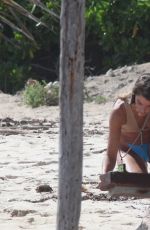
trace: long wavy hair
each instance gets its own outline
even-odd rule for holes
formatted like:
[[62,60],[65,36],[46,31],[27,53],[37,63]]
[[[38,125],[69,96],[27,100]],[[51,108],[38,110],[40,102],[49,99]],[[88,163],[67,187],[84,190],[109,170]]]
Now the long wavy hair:
[[135,99],[136,95],[139,95],[144,97],[145,99],[150,100],[150,73],[146,73],[142,75],[137,79],[137,82],[136,80],[135,84],[133,88],[131,98],[131,102],[130,102],[131,104],[135,103]]

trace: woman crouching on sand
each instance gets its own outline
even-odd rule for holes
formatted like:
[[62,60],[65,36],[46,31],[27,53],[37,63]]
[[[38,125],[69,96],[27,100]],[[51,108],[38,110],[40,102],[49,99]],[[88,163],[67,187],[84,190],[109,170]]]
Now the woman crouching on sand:
[[109,127],[109,132],[108,145],[106,155],[103,162],[103,173],[111,171],[115,168],[116,163],[125,165],[128,172],[143,173],[148,173],[147,166],[147,162],[150,162],[150,74],[148,73],[139,77],[135,84],[133,88],[131,98],[129,102],[127,98],[118,99],[115,104],[112,112],[110,116]]

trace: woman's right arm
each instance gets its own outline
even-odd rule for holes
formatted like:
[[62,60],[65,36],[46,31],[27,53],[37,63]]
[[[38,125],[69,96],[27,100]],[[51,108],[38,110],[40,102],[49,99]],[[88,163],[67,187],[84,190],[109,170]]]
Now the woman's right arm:
[[112,112],[109,121],[109,133],[107,150],[106,154],[104,158],[102,169],[102,173],[105,173],[113,170],[115,166],[117,158],[117,155],[119,148],[120,143],[121,127],[124,122],[124,110],[122,106],[119,106],[119,108],[115,108]]

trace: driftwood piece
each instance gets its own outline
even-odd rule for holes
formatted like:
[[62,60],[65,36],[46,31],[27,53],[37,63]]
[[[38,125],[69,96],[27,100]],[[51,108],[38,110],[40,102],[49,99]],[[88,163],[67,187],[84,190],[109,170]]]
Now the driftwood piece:
[[121,196],[119,195],[128,196],[132,196],[142,198],[146,198],[150,197],[150,174],[144,173],[132,173],[124,172],[126,173],[118,172],[108,172],[108,173],[100,175],[101,185],[101,190],[104,191],[108,191],[110,195]]
[[22,134],[23,135],[29,133],[20,129],[16,129],[6,128],[0,128],[0,135],[5,135],[6,136],[11,135],[15,135]]

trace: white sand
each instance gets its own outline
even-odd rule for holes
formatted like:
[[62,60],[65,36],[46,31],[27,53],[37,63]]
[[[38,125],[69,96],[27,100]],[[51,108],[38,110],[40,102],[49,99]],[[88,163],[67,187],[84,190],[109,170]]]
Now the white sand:
[[[20,128],[24,133],[12,135],[7,135],[1,132],[0,137],[0,178],[3,177],[4,180],[0,179],[0,228],[4,230],[15,230],[24,229],[28,230],[32,229],[37,230],[56,230],[57,199],[58,179],[58,144],[59,122],[59,107],[42,107],[35,109],[28,108],[22,105],[18,96],[12,96],[0,93],[0,106],[1,104],[0,118],[4,118],[9,117],[18,121],[29,119],[47,119],[49,123],[49,128],[45,130],[36,129],[32,130],[25,128],[24,130]],[[145,229],[150,229],[148,218],[150,211],[150,199],[132,199],[111,201],[107,200],[93,200],[102,193],[97,187],[101,168],[102,157],[107,145],[108,127],[108,119],[112,106],[112,100],[103,105],[91,104],[84,104],[84,146],[83,177],[83,186],[94,195],[90,198],[82,201],[82,206],[80,222],[80,229],[91,230],[101,230],[99,229],[109,230],[113,229],[118,230],[127,230],[144,229],[144,223],[148,226]],[[53,189],[53,193],[37,193],[35,189],[39,184],[49,184]],[[148,73],[150,65],[145,67]],[[82,195],[84,198],[87,194],[83,192]],[[112,91],[114,97],[116,89]],[[108,98],[111,91],[109,87]],[[115,81],[115,86],[120,84]],[[92,79],[91,86],[94,84]],[[143,228],[137,228],[141,225]],[[99,84],[99,91],[101,89]]]

